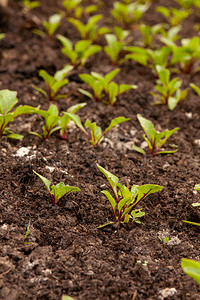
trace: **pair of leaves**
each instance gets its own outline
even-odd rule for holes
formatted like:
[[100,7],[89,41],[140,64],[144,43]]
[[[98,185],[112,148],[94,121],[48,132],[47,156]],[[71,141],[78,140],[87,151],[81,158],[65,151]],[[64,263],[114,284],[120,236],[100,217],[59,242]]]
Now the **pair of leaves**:
[[[104,135],[111,129],[115,126],[119,124],[127,121],[131,119],[129,119],[124,117],[118,117],[112,120],[109,126],[102,132],[102,130],[95,122],[93,123],[89,122],[91,121],[87,119],[84,125],[84,126],[83,126],[79,117],[79,116],[76,115],[72,113],[66,113],[66,117],[67,116],[72,120],[73,120],[77,127],[81,129],[85,135],[89,138],[90,143],[94,146],[95,146],[100,143],[103,139]],[[88,128],[89,128],[91,132],[89,135],[87,132],[85,128]]]
[[51,185],[51,181],[39,174],[35,171],[33,170],[34,173],[41,179],[48,191],[50,195],[54,205],[58,204],[59,200],[66,195],[67,195],[73,192],[77,192],[81,190],[80,189],[76,187],[72,186],[65,185],[63,182],[58,183],[60,184],[55,185]]
[[[175,129],[169,131],[168,129],[163,132],[157,132],[154,127],[151,121],[150,121],[143,117],[139,114],[137,114],[137,117],[145,133],[145,135],[143,135],[144,140],[147,142],[149,149],[149,150],[152,155],[161,154],[174,153],[178,151],[176,150],[171,150],[169,151],[161,150],[162,147],[166,142],[170,136],[174,133],[180,129],[178,128],[173,128]],[[145,152],[143,149],[134,146],[133,149],[143,154],[145,154]]]

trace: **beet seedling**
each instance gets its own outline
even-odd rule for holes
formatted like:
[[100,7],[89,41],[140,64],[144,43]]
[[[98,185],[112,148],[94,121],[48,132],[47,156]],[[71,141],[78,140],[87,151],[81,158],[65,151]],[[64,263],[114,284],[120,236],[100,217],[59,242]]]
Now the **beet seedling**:
[[43,26],[46,32],[51,39],[52,37],[53,36],[55,32],[61,24],[61,21],[63,17],[61,14],[53,14],[55,15],[50,16],[49,20],[43,22]]
[[86,104],[87,103],[79,103],[81,104],[74,105],[70,107],[67,111],[68,112],[63,112],[63,116],[59,118],[58,125],[60,126],[60,130],[58,134],[61,139],[67,140],[67,131],[69,124],[71,120],[71,119],[68,114],[69,113],[75,114],[79,109],[83,108]]
[[156,11],[162,14],[169,22],[171,27],[176,26],[182,23],[183,20],[187,18],[190,14],[191,12],[190,10],[182,9],[177,9],[173,7],[168,8],[166,7],[160,6],[156,8]]
[[56,101],[61,98],[64,98],[68,95],[58,95],[59,90],[69,82],[68,79],[65,79],[66,75],[73,69],[73,66],[69,65],[67,65],[62,69],[58,71],[54,74],[54,76],[49,75],[45,70],[40,70],[39,72],[39,76],[42,77],[46,84],[48,88],[48,90],[47,92],[44,90],[40,88],[34,86],[34,90],[35,89],[39,92],[44,95],[44,97],[48,99],[50,101]]
[[80,20],[77,20],[72,18],[68,18],[68,20],[78,31],[81,37],[81,39],[87,40],[94,41],[99,37],[107,33],[111,32],[111,30],[106,27],[104,27],[98,28],[97,23],[98,22],[102,19],[103,16],[101,15],[96,15],[89,18],[87,24],[82,23]]
[[179,80],[179,78],[175,78],[171,80],[170,79],[170,74],[169,70],[164,68],[161,66],[156,66],[156,70],[159,78],[159,80],[157,80],[156,91],[157,89],[158,94],[152,93],[152,94],[156,100],[155,100],[154,104],[167,104],[170,110],[174,110],[178,104],[178,103],[182,101],[186,98],[187,94],[187,89],[186,89],[182,91],[181,90],[180,88],[182,84],[182,80]]
[[101,51],[102,47],[98,45],[92,45],[92,41],[88,40],[81,40],[76,43],[73,50],[73,45],[71,41],[65,37],[61,35],[57,35],[57,37],[62,44],[63,46],[62,50],[61,50],[64,55],[68,57],[71,63],[74,67],[76,67],[80,64],[82,66],[84,66],[87,60],[93,55]]
[[0,137],[5,136],[8,138],[18,139],[22,139],[23,135],[16,134],[11,131],[8,126],[8,124],[14,121],[14,119],[23,114],[30,114],[34,113],[36,109],[33,107],[25,105],[23,106],[19,106],[13,111],[11,111],[13,108],[18,102],[17,96],[17,92],[8,90],[4,89],[6,90],[0,90]]
[[107,34],[106,33],[105,38],[107,42],[107,46],[104,47],[104,51],[110,58],[113,65],[117,63],[119,59],[120,54],[122,51],[124,46],[124,42],[120,41],[118,41],[117,36],[113,34]]
[[22,1],[22,3],[24,8],[23,10],[25,13],[31,10],[40,6],[40,2],[39,1],[23,0]]
[[[180,129],[181,128],[173,128],[175,129],[169,131],[168,129],[163,132],[157,132],[154,127],[151,121],[150,121],[143,117],[139,114],[137,114],[137,117],[139,121],[141,126],[143,129],[145,133],[143,136],[144,140],[147,142],[149,149],[151,155],[154,156],[158,154],[163,154],[174,153],[178,151],[177,149],[175,150],[166,151],[161,149],[162,147],[166,142],[169,137],[174,133]],[[137,146],[133,146],[133,149],[145,155],[145,151]]]
[[129,3],[127,4],[116,1],[113,5],[113,9],[111,11],[112,16],[119,22],[127,27],[129,27],[133,24],[137,22],[149,8],[150,7],[150,3],[143,4],[133,3]]
[[101,101],[107,104],[114,105],[120,95],[127,91],[131,89],[135,89],[138,87],[135,85],[129,85],[125,84],[117,85],[117,83],[111,81],[120,71],[120,69],[115,69],[103,77],[101,74],[95,72],[91,72],[91,76],[90,74],[80,74],[79,76],[83,82],[84,81],[92,90],[92,94],[82,89],[79,89],[79,93],[80,92],[90,98],[95,100],[96,102]]
[[183,270],[186,274],[192,278],[200,285],[200,263],[196,261],[188,259],[183,258],[181,264],[181,266]]
[[48,111],[42,110],[39,109],[35,110],[35,113],[42,116],[44,119],[45,123],[42,127],[43,131],[43,135],[40,134],[35,132],[29,132],[29,133],[39,137],[39,138],[43,140],[47,140],[54,132],[60,130],[61,126],[59,125],[57,125],[60,119],[57,106],[56,106],[52,104],[49,109]]
[[81,4],[82,0],[64,0],[62,3],[63,6],[66,11],[67,16],[70,16],[74,14],[75,16],[80,14],[79,11],[82,7],[78,5]]
[[115,220],[115,222],[110,222],[106,224],[100,226],[97,228],[101,228],[107,225],[113,224],[117,221],[121,223],[128,223],[130,220],[135,221],[135,217],[137,216],[137,218],[141,217],[145,214],[141,210],[139,215],[137,215],[138,211],[134,208],[143,200],[149,195],[160,191],[164,188],[163,186],[147,184],[141,186],[137,185],[133,185],[130,191],[125,185],[119,184],[119,178],[114,175],[97,164],[98,169],[105,175],[113,191],[114,197],[109,193],[111,192],[104,190],[102,192],[107,198],[111,204]]
[[157,24],[153,26],[149,26],[144,24],[142,24],[137,27],[142,35],[143,39],[142,44],[145,48],[153,48],[153,43],[155,38],[158,33],[160,33],[163,27],[162,24]]
[[[105,134],[111,129],[115,126],[119,124],[130,120],[130,119],[123,117],[118,117],[112,120],[109,126],[102,132],[102,130],[95,122],[93,123],[89,122],[91,121],[87,119],[84,125],[85,126],[83,126],[79,117],[79,116],[76,115],[72,113],[66,113],[66,114],[76,125],[87,137],[92,145],[95,146],[101,143],[103,139]],[[89,128],[90,130],[90,134],[89,134],[85,128]]]
[[58,204],[58,203],[64,196],[69,194],[73,192],[77,192],[81,190],[77,187],[65,185],[63,182],[58,183],[60,184],[55,185],[51,185],[51,181],[39,174],[35,171],[33,169],[33,171],[42,181],[47,189],[49,193],[51,198],[54,205]]

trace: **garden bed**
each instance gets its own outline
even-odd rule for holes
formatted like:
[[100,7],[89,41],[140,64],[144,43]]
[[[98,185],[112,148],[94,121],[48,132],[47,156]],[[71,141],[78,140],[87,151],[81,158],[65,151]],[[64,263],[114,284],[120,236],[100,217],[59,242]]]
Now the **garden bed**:
[[[70,83],[62,89],[69,97],[58,101],[59,111],[65,111],[72,105],[84,102],[88,103],[78,114],[82,120],[91,119],[105,129],[113,118],[120,116],[129,117],[130,121],[113,128],[107,135],[102,143],[96,147],[92,147],[79,129],[75,127],[70,128],[67,141],[59,139],[55,133],[45,142],[27,132],[32,131],[40,132],[43,121],[38,115],[20,116],[11,126],[13,131],[24,135],[24,139],[18,141],[2,138],[0,142],[0,157],[1,161],[0,176],[0,235],[1,239],[0,252],[0,298],[9,300],[20,299],[61,299],[62,295],[68,295],[78,300],[139,299],[200,299],[200,289],[195,281],[186,275],[181,268],[181,258],[188,258],[199,260],[199,227],[184,224],[181,220],[199,221],[199,210],[190,204],[198,201],[198,194],[193,193],[194,184],[200,183],[200,132],[200,101],[198,96],[189,88],[187,98],[172,111],[166,106],[151,106],[152,97],[149,93],[154,91],[155,79],[150,70],[132,61],[126,61],[120,66],[121,71],[116,77],[116,83],[138,84],[138,89],[126,91],[112,107],[100,102],[96,102],[78,93],[78,88],[86,88],[85,84],[81,82],[77,74],[94,71],[105,74],[114,69],[107,55],[102,52],[92,57],[81,70],[73,70],[69,77]],[[33,85],[45,88],[44,83],[38,75],[39,70],[43,69],[52,74],[69,61],[61,52],[61,46],[57,38],[39,37],[31,31],[35,28],[42,29],[41,20],[45,19],[62,8],[61,1],[41,0],[41,6],[25,14],[17,1],[10,0],[7,7],[0,7],[0,28],[7,36],[0,41],[0,49],[2,53],[0,64],[0,89],[7,89],[17,91],[20,105],[40,106],[47,111],[50,103],[32,88]],[[97,168],[97,163],[117,176],[122,184],[157,184],[165,187],[161,192],[151,195],[139,205],[146,213],[140,223],[116,224],[97,229],[99,225],[113,220],[112,210],[108,201],[100,191],[108,187],[105,177]],[[178,145],[178,152],[173,154],[152,156],[148,152],[145,156],[132,150],[132,144],[141,145],[143,132],[137,118],[138,113],[151,120],[157,129],[171,129],[181,127],[170,139],[170,143]],[[58,205],[54,206],[40,179],[34,175],[33,170],[52,180],[56,184],[61,181],[67,184],[79,187],[81,192],[71,194],[60,201]],[[153,25],[165,20],[155,11],[155,7],[161,5],[162,1],[156,1],[142,19],[148,24]],[[74,41],[79,40],[79,34],[65,19],[57,32]],[[199,16],[192,15],[183,22],[182,36],[191,37],[194,25],[200,22]],[[109,10],[112,6],[112,1],[105,1],[99,12],[105,15],[101,25],[112,26]],[[181,74],[184,89],[191,83],[199,84],[199,73],[192,75]],[[21,147],[26,147],[26,154],[22,157],[19,151]],[[30,220],[30,232],[28,238],[24,238]],[[137,36],[137,29],[132,29],[134,40]],[[167,1],[165,5],[174,5],[174,1]],[[98,43],[103,46],[105,42],[102,37]],[[169,243],[164,243],[164,237],[169,237]]]

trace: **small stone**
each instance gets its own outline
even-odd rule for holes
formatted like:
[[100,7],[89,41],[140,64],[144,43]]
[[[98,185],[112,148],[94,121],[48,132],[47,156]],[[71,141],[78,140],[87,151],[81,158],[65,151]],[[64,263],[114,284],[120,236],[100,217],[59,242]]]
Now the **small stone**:
[[162,298],[160,299],[163,299],[173,296],[177,293],[177,290],[174,288],[166,288],[160,291],[159,292]]

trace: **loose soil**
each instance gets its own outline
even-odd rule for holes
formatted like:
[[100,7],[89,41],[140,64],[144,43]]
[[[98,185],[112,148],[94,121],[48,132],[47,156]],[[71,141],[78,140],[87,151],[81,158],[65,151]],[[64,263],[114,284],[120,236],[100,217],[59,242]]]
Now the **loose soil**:
[[[115,128],[107,135],[103,143],[94,149],[77,128],[70,128],[67,141],[60,140],[55,134],[46,143],[29,134],[30,129],[41,133],[42,119],[34,115],[20,117],[13,123],[12,128],[17,133],[24,134],[24,139],[18,142],[2,138],[0,142],[1,151],[0,186],[0,298],[8,300],[23,299],[60,299],[65,294],[80,300],[141,299],[200,299],[200,289],[194,280],[184,274],[181,268],[181,261],[183,257],[199,260],[199,231],[197,227],[185,224],[181,220],[188,220],[199,222],[199,210],[190,204],[199,200],[199,195],[193,193],[194,185],[200,182],[200,134],[200,100],[190,89],[187,98],[172,112],[165,106],[152,106],[151,102],[155,79],[151,71],[133,62],[127,62],[121,65],[121,73],[115,78],[118,83],[138,84],[138,89],[122,95],[113,107],[100,103],[96,103],[81,95],[77,91],[79,87],[86,88],[76,74],[93,71],[105,74],[114,69],[105,53],[101,53],[90,59],[84,69],[72,71],[69,77],[70,83],[62,90],[70,95],[58,103],[59,111],[65,111],[72,105],[87,101],[87,106],[80,110],[79,115],[84,122],[88,118],[105,128],[114,117],[122,116],[129,117],[130,121]],[[0,42],[1,57],[0,66],[0,88],[18,91],[19,104],[40,105],[42,109],[48,109],[49,103],[32,89],[32,84],[46,88],[38,74],[41,68],[52,74],[68,62],[66,58],[60,51],[61,47],[56,38],[40,37],[31,32],[34,28],[42,29],[41,21],[45,19],[62,8],[61,1],[41,0],[41,7],[24,14],[18,1],[10,0],[7,7],[0,7],[0,30],[6,33],[6,38]],[[165,187],[162,192],[150,196],[139,205],[146,213],[139,224],[134,223],[109,226],[101,230],[97,229],[99,225],[113,220],[111,208],[101,190],[108,188],[106,180],[96,167],[96,162],[120,178],[122,184],[158,184]],[[137,120],[137,112],[152,121],[157,129],[180,127],[179,131],[172,137],[170,143],[178,145],[178,152],[170,155],[150,157],[134,152],[131,148],[135,142],[140,147],[143,132]],[[49,196],[39,178],[34,175],[34,170],[56,183],[63,181],[67,184],[80,187],[81,192],[71,194],[60,201],[59,205],[53,206]],[[154,9],[164,1],[156,1],[142,20],[151,25],[165,21]],[[76,42],[79,38],[79,33],[64,19],[58,32]],[[199,16],[192,15],[183,23],[182,36],[187,37],[196,34],[193,30],[193,25],[200,22]],[[105,15],[102,24],[113,25],[108,11],[112,6],[112,1],[106,1],[99,11]],[[184,88],[191,82],[199,85],[199,73],[195,75],[181,75]],[[18,157],[18,150],[23,147],[29,148],[29,154]],[[25,241],[24,237],[30,220],[30,234]],[[160,241],[165,237],[169,237],[169,242],[165,245]],[[134,28],[132,34],[133,38],[139,35]],[[99,39],[99,44],[105,45],[104,39]],[[166,0],[165,5],[175,4]]]

